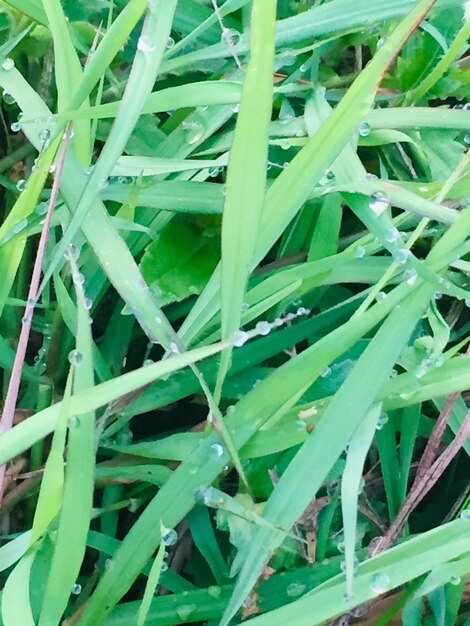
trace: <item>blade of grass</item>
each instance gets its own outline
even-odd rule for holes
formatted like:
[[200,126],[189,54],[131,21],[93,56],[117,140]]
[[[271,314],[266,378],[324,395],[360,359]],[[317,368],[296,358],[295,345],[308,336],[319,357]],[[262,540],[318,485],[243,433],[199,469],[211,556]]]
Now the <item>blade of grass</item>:
[[[240,107],[227,173],[226,195],[222,225],[222,259],[221,264],[222,338],[228,341],[239,328],[245,292],[264,206],[267,171],[268,143],[268,131],[272,110],[274,47],[274,36],[277,4],[276,0],[254,0],[251,21],[251,55],[243,85]],[[216,400],[220,397],[222,385],[230,365],[232,349],[222,352],[215,394]]]
[[165,545],[162,541],[159,548],[153,564],[149,574],[142,599],[137,616],[137,626],[144,626],[159,579],[161,574],[163,561],[165,553]]
[[353,582],[355,571],[355,556],[358,498],[360,490],[360,484],[367,454],[372,443],[381,410],[381,404],[376,404],[371,407],[349,441],[345,466],[341,482],[341,505],[344,529],[346,593],[348,598],[353,599]]

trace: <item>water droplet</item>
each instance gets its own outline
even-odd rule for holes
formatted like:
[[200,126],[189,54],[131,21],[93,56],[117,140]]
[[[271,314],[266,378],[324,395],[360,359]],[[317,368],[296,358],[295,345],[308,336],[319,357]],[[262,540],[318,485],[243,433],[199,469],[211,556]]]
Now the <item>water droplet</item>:
[[218,176],[221,170],[222,169],[217,166],[213,166],[208,169],[208,173],[209,177],[214,178]]
[[53,174],[56,170],[56,165],[54,164],[53,163],[49,169],[49,173]]
[[400,236],[400,232],[397,228],[393,227],[386,231],[385,238],[387,242],[392,243],[393,243],[398,240]]
[[90,310],[92,307],[93,303],[91,299],[87,297],[85,297],[84,300],[84,306],[86,310]]
[[320,372],[320,376],[323,378],[324,378],[328,377],[331,373],[331,369],[330,367],[326,367]]
[[27,183],[28,182],[24,179],[20,179],[17,183],[16,185],[16,189],[20,192],[22,192],[26,189]]
[[470,102],[468,102],[462,106],[462,110],[465,111],[470,111]]
[[147,367],[153,364],[155,362],[151,359],[145,359],[143,362],[143,367]]
[[157,315],[155,318],[156,323],[158,324],[162,324],[162,319],[161,317]]
[[467,145],[469,145],[470,143],[470,134],[466,134],[463,139],[464,143]]
[[294,582],[287,585],[286,590],[286,594],[290,597],[297,597],[301,595],[305,592],[306,588],[306,585],[302,583]]
[[73,595],[78,595],[80,594],[82,590],[82,586],[78,583],[75,583],[72,588],[71,593]]
[[177,533],[174,529],[162,528],[162,543],[166,546],[170,546],[174,545],[177,541]]
[[218,586],[214,585],[212,586],[211,586],[207,589],[208,595],[214,598],[219,598],[222,592],[221,588]]
[[319,181],[319,185],[324,187],[331,183],[335,181],[335,175],[333,171],[328,169]]
[[2,63],[2,69],[6,71],[9,71],[13,69],[15,65],[15,64],[12,58],[6,58]]
[[186,620],[195,612],[197,608],[197,604],[186,604],[188,605],[183,605],[176,607],[176,612],[178,616],[181,620]]
[[214,456],[219,457],[223,456],[224,452],[224,449],[222,445],[217,443],[211,445],[211,449]]
[[180,352],[179,349],[179,348],[176,342],[171,342],[169,346],[170,351],[173,353],[177,354]]
[[309,64],[307,63],[303,63],[299,68],[299,69],[301,73],[305,73],[307,72],[309,68]]
[[76,262],[79,258],[80,254],[80,249],[78,248],[73,244],[69,244],[65,253],[64,252],[64,256],[68,261],[72,261]]
[[104,189],[109,186],[109,182],[107,178],[104,178],[99,181],[99,187],[100,189]]
[[3,94],[3,101],[8,105],[12,105],[16,103],[14,96],[9,93],[5,91]]
[[379,215],[390,207],[390,202],[388,197],[385,193],[377,192],[371,196],[369,204],[370,209],[376,214]]
[[226,42],[229,46],[235,47],[239,44],[241,36],[239,32],[235,29],[230,29],[224,28],[222,32],[222,39],[221,37],[222,42]]
[[291,146],[291,142],[290,139],[282,139],[280,143],[280,147],[284,150],[288,150]]
[[463,520],[468,521],[470,521],[470,509],[463,509],[460,514],[460,518]]
[[10,127],[13,132],[19,132],[21,129],[21,124],[18,120],[17,122],[13,122]]
[[370,587],[373,592],[377,594],[380,594],[385,592],[389,589],[390,583],[389,577],[384,573],[379,572],[373,575],[370,583]]
[[79,350],[75,349],[71,351],[70,351],[68,355],[68,359],[71,365],[76,366],[80,365],[83,359],[83,355],[82,354]]
[[442,293],[438,291],[436,291],[435,293],[434,291],[433,298],[436,300],[438,300],[442,298]]
[[366,137],[370,134],[371,128],[369,123],[365,122],[361,122],[361,123],[358,128],[358,132],[361,137]]
[[85,283],[85,279],[84,275],[80,272],[77,272],[73,274],[72,279],[74,284],[78,286],[81,285],[82,285]]
[[156,46],[154,39],[150,36],[146,35],[143,35],[139,37],[137,45],[138,50],[146,54],[147,54],[155,50]]
[[416,378],[421,379],[427,372],[429,368],[429,363],[427,359],[423,359],[419,365],[416,368],[414,373],[415,373]]
[[204,128],[200,122],[194,121],[195,122],[186,121],[182,123],[182,127],[186,129],[187,133],[187,142],[190,146],[198,142],[203,138],[204,134]]
[[379,303],[383,301],[386,297],[387,295],[385,292],[381,291],[377,294],[376,299],[376,301]]
[[238,102],[231,107],[232,112],[236,114],[238,114],[240,110],[240,105]]
[[196,498],[207,506],[214,506],[217,500],[216,493],[214,487],[210,486],[208,487],[204,487],[198,490],[197,495],[196,493]]
[[226,415],[228,415],[232,414],[235,410],[235,405],[229,405],[226,409]]
[[404,278],[406,283],[411,286],[412,285],[416,282],[418,275],[415,269],[411,268],[407,270],[406,270],[404,274]]
[[465,299],[464,304],[465,302],[465,306],[470,308],[470,298],[466,298],[468,299]]
[[243,303],[241,307],[242,312],[247,312],[249,309],[249,304],[247,303]]
[[310,312],[310,310],[304,307],[299,307],[297,310],[297,315],[300,316],[308,315]]
[[249,339],[248,335],[245,331],[241,330],[239,330],[234,333],[232,342],[235,348],[236,347],[240,347],[244,345],[248,340]]
[[44,143],[48,142],[50,139],[51,134],[50,130],[46,128],[39,132],[39,139]]
[[365,178],[369,181],[373,181],[378,180],[378,176],[372,173],[366,173]]
[[461,577],[456,575],[453,575],[450,579],[450,584],[455,585],[459,585],[461,582]]
[[362,246],[357,246],[354,251],[354,257],[357,258],[362,258],[365,256],[366,252],[365,248]]
[[265,335],[264,336],[269,334],[271,330],[271,325],[269,322],[265,321],[261,321],[256,324],[255,328],[258,334],[263,335]]
[[379,415],[376,426],[376,430],[381,430],[387,423],[389,419],[387,413],[383,412]]
[[420,186],[418,191],[425,192],[429,191],[429,187],[425,186]]
[[169,36],[167,41],[166,48],[168,49],[172,48],[175,44],[175,39],[174,41],[173,37]]
[[402,248],[393,253],[393,257],[395,261],[397,264],[402,265],[406,264],[411,253],[407,248]]

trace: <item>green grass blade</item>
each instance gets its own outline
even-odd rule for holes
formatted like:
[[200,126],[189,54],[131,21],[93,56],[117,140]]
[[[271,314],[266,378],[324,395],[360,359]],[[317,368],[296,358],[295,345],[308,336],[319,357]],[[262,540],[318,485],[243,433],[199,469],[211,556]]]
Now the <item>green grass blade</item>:
[[35,622],[33,617],[29,594],[31,569],[36,554],[36,550],[32,550],[23,557],[10,574],[4,586],[1,600],[2,604],[2,617],[4,626],[35,626]]
[[[87,535],[91,517],[94,483],[95,415],[94,411],[88,411],[78,416],[71,415],[69,422],[69,429],[67,459],[62,506],[54,552],[51,564],[39,621],[39,626],[54,626],[58,624],[68,602],[72,588],[78,576],[85,552]],[[92,341],[90,323],[83,286],[76,279],[77,309],[77,337],[76,348],[69,356],[72,365],[74,393],[78,392],[89,393],[94,384],[92,350]],[[78,269],[72,257],[72,275],[76,276]]]
[[360,484],[367,454],[372,443],[381,409],[381,405],[377,404],[372,406],[350,439],[348,446],[346,461],[341,483],[341,504],[344,529],[346,593],[347,597],[352,599],[354,595],[353,590],[353,581],[355,570],[355,553],[357,522],[357,515],[358,497],[360,490]]
[[[221,290],[222,308],[222,338],[227,341],[239,329],[246,286],[257,240],[264,205],[267,170],[268,144],[268,131],[272,110],[274,40],[277,0],[253,0],[251,27],[251,55],[243,85],[240,107],[227,173],[226,192],[222,230]],[[231,359],[231,349],[222,353],[215,395],[218,399]]]
[[137,616],[137,626],[144,626],[160,576],[165,552],[165,545],[161,543],[148,577],[140,607]]

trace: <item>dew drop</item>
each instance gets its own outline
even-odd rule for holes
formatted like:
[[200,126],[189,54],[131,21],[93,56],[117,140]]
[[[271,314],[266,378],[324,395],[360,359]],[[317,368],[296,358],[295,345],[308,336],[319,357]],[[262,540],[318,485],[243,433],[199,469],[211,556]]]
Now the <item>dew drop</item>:
[[407,248],[401,248],[394,253],[393,256],[394,259],[397,264],[402,265],[406,264],[411,253]]
[[17,183],[16,185],[16,189],[20,192],[22,192],[26,189],[27,183],[28,182],[24,179],[20,179]]
[[239,32],[235,29],[230,29],[224,28],[222,32],[222,41],[233,47],[235,47],[239,44],[241,36]]
[[166,528],[162,528],[162,543],[166,546],[170,546],[174,545],[177,541],[177,532],[173,529]]
[[387,413],[383,412],[382,412],[378,418],[376,425],[376,430],[381,430],[387,423],[389,419]]
[[245,331],[241,330],[239,330],[234,333],[232,342],[235,348],[236,347],[240,347],[244,345],[248,340],[248,335]]
[[72,277],[73,283],[78,286],[81,285],[83,285],[85,281],[85,277],[84,276],[81,272],[76,272],[78,273],[74,273]]
[[240,105],[238,102],[231,107],[232,112],[236,114],[238,114],[240,110]]
[[169,36],[167,42],[166,47],[167,49],[171,49],[175,44],[175,39],[174,41],[173,37]]
[[153,364],[155,362],[151,359],[145,359],[143,362],[143,367],[147,367]]
[[224,452],[224,449],[222,445],[217,443],[213,444],[212,443],[211,448],[212,452],[215,457],[219,457],[223,456]]
[[326,367],[320,372],[320,376],[323,378],[324,378],[328,377],[331,373],[331,369],[330,367]]
[[143,35],[139,37],[137,45],[138,50],[145,54],[150,53],[155,50],[156,46],[154,39],[150,36],[146,35]]
[[357,258],[362,258],[365,256],[366,252],[365,248],[362,246],[357,246],[354,251],[354,257]]
[[243,303],[241,307],[242,312],[247,312],[249,309],[249,304],[247,303]]
[[91,299],[87,297],[85,297],[84,302],[84,306],[86,310],[91,310],[93,303]]
[[72,261],[76,262],[78,259],[80,255],[80,250],[73,244],[69,244],[65,253],[64,252],[64,256],[68,261]]
[[169,350],[173,353],[178,354],[180,351],[178,346],[176,342],[171,342],[169,346]]
[[470,298],[466,298],[468,299],[465,299],[464,304],[465,302],[465,306],[470,308]]
[[371,196],[369,204],[370,209],[376,214],[379,215],[390,207],[390,202],[388,197],[385,193],[377,192]]
[[468,521],[470,521],[470,509],[463,509],[460,514],[460,518],[463,520]]
[[381,291],[377,294],[376,299],[376,301],[379,303],[383,301],[386,297],[387,295],[385,292]]
[[6,58],[2,63],[2,69],[6,71],[9,71],[13,69],[15,65],[15,64],[12,58]]
[[385,238],[387,242],[392,243],[396,242],[399,238],[400,236],[400,232],[397,228],[393,227],[389,229],[388,229],[385,235]]
[[377,594],[381,594],[387,591],[390,585],[390,581],[388,576],[384,573],[379,572],[373,575],[370,583],[370,587],[373,592]]
[[450,584],[455,585],[459,585],[461,582],[461,577],[456,575],[453,575],[450,579]]
[[216,166],[213,166],[208,169],[208,173],[209,177],[214,178],[218,176],[221,170],[222,169]]
[[289,139],[283,139],[280,143],[280,147],[284,150],[288,150],[291,146],[291,143]]
[[13,132],[19,132],[21,129],[21,124],[18,120],[17,122],[13,122],[10,127]]
[[335,175],[333,171],[328,169],[319,181],[319,185],[324,187],[331,183],[335,181]]
[[220,587],[215,585],[211,586],[207,589],[208,595],[214,598],[219,598],[221,595],[222,591]]
[[297,597],[301,595],[305,592],[306,588],[306,585],[302,583],[294,582],[287,585],[286,590],[286,594],[290,597]]
[[196,496],[198,500],[199,500],[207,506],[213,506],[216,502],[217,498],[216,497],[215,489],[211,486],[202,488],[197,492]]
[[412,285],[416,282],[418,275],[415,269],[411,268],[407,270],[406,270],[404,274],[404,278],[406,283],[411,286]]
[[266,321],[261,321],[256,324],[255,328],[258,334],[264,336],[269,334],[272,328],[270,323]]
[[358,132],[361,137],[365,137],[369,136],[371,129],[370,124],[366,122],[362,122],[359,126],[358,128]]
[[12,105],[16,103],[14,96],[9,93],[5,91],[3,94],[3,101],[8,105]]
[[71,593],[73,595],[78,595],[80,594],[82,590],[82,586],[78,583],[75,583],[72,588]]
[[68,355],[68,359],[71,365],[75,366],[80,365],[83,359],[83,355],[82,354],[79,350],[75,349],[71,351],[70,351]]

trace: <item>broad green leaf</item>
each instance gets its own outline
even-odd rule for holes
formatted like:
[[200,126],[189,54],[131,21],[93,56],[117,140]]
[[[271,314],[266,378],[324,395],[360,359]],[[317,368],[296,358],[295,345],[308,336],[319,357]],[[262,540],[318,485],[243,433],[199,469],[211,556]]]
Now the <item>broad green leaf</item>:
[[144,278],[155,294],[160,306],[186,298],[200,293],[206,284],[220,257],[220,244],[217,225],[213,219],[198,218],[190,220],[185,217],[175,216],[147,248],[141,261],[140,267]]

